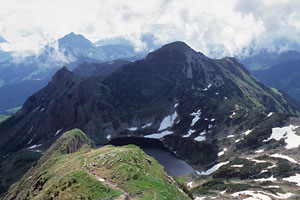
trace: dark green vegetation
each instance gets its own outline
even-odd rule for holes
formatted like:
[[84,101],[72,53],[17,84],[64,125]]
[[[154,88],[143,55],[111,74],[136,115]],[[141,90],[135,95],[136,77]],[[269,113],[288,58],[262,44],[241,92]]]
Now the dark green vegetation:
[[12,115],[18,111],[21,107],[17,107],[9,109],[2,111],[0,111],[0,123],[4,121],[10,117]]
[[97,149],[92,149],[93,142],[79,129],[75,129],[65,133],[54,143],[34,166],[26,174],[19,182],[13,185],[3,199],[73,199],[77,198],[90,199],[115,199],[121,195],[136,199],[151,199],[155,196],[159,199],[179,199],[177,200],[189,199],[186,194],[179,191],[176,181],[166,175],[163,169],[154,158],[148,156],[137,147],[132,145],[121,147],[107,146]]
[[41,156],[41,153],[29,151],[30,150],[24,150],[17,152],[10,155],[6,155],[5,157],[1,159],[0,166],[0,194],[7,191],[10,186],[17,181],[21,179],[26,172],[32,167]]
[[224,179],[220,178],[222,179],[215,179],[208,181],[197,187],[192,189],[192,191],[191,191],[193,194],[204,195],[214,194],[215,191],[222,191],[226,190],[229,194],[230,193],[247,190],[252,188],[254,189],[258,189],[261,187],[253,186],[252,186],[248,184],[239,183],[233,184],[235,183],[229,183]]
[[84,199],[114,199],[122,194],[121,192],[110,188],[104,185],[98,180],[93,177],[84,171],[73,171],[61,178],[58,183],[53,185],[47,190],[46,195],[42,199],[54,199],[52,198],[61,199],[71,199],[75,198]]
[[11,116],[7,115],[0,115],[0,124],[3,120],[4,121]]

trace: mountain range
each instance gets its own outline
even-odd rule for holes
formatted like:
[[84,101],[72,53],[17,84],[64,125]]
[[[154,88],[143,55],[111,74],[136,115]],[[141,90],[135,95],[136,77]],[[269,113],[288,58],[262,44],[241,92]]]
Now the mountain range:
[[253,74],[257,79],[261,81],[268,86],[276,88],[287,93],[292,97],[299,101],[300,101],[300,87],[299,83],[300,67],[300,59],[296,60],[295,60],[287,62],[283,62],[273,66],[269,69],[261,70],[257,71],[253,71]]
[[[94,175],[104,178],[107,184],[112,182],[118,186],[107,195],[125,194],[134,197],[141,191],[147,192],[143,189],[131,191],[129,183],[135,185],[131,180],[145,180],[144,176],[136,172],[138,164],[145,161],[139,161],[140,157],[131,156],[135,163],[131,165],[132,172],[124,183],[123,171],[115,175],[114,158],[124,161],[120,156],[131,152],[130,147],[119,148],[110,146],[98,148],[94,147],[105,145],[115,138],[130,137],[151,138],[160,140],[165,147],[176,156],[186,161],[196,169],[196,173],[174,181],[163,179],[175,187],[174,191],[186,190],[185,197],[208,195],[221,198],[233,198],[244,194],[237,193],[252,188],[256,188],[269,197],[272,193],[276,199],[281,194],[298,195],[296,186],[292,185],[281,190],[269,189],[256,180],[272,177],[279,184],[285,184],[283,179],[296,176],[299,171],[296,149],[299,144],[291,144],[289,139],[297,141],[298,137],[295,133],[298,127],[299,103],[277,90],[269,88],[251,76],[250,72],[234,58],[211,59],[191,48],[183,42],[172,42],[150,53],[143,59],[132,62],[119,60],[115,62],[81,64],[72,72],[65,67],[57,71],[47,86],[30,96],[19,111],[0,125],[0,156],[2,156],[0,176],[2,191],[6,191],[9,185],[18,180],[28,171],[24,178],[12,187],[6,195],[4,199],[23,199],[40,198],[45,195],[63,197],[72,191],[76,192],[76,184],[67,184],[72,180],[78,181],[91,179],[89,172],[94,169]],[[149,193],[163,197],[165,193],[160,193],[155,184],[151,184]],[[274,128],[283,126],[286,133],[275,137]],[[165,177],[160,170],[154,173],[147,167],[145,173],[152,173],[153,176]],[[85,141],[96,150],[79,150]],[[62,170],[61,174],[55,173],[63,166],[75,166],[69,171]],[[71,137],[62,133],[75,130],[77,136]],[[6,168],[22,161],[22,168]],[[111,159],[113,167],[100,168],[103,163],[109,163]],[[62,140],[71,141],[65,137],[75,138],[74,142],[64,144]],[[195,184],[190,190],[183,186],[191,182]],[[138,155],[140,151],[134,148],[132,155]],[[95,164],[92,159],[101,160],[102,164]],[[105,160],[107,151],[115,153],[107,155],[110,159]],[[86,168],[85,157],[87,160],[90,168]],[[65,149],[57,154],[56,150],[61,148]],[[75,164],[73,159],[82,160]],[[69,155],[57,158],[61,154]],[[29,171],[30,165],[35,165]],[[7,174],[14,174],[13,178]],[[71,159],[68,165],[67,158]],[[267,186],[273,186],[269,182]]]
[[300,52],[293,50],[279,52],[269,51],[264,49],[250,56],[240,60],[240,62],[244,64],[251,72],[252,75],[260,81],[268,86],[275,88],[289,95],[298,101],[300,101],[300,94],[299,92],[300,88],[298,83],[299,78],[298,78],[300,62]]
[[295,50],[277,51],[273,51],[266,49],[261,49],[259,50],[254,52],[248,56],[247,56],[243,58],[237,58],[242,64],[246,66],[248,70],[253,71],[257,71],[272,68],[272,67],[281,63],[284,63],[300,59],[300,52],[299,52]]
[[114,44],[112,45],[108,44],[100,46],[97,46],[80,34],[70,33],[57,41],[50,43],[43,48],[38,55],[30,56],[21,59],[13,57],[9,52],[0,52],[0,88],[1,92],[0,105],[0,111],[16,107],[22,105],[26,98],[46,85],[57,70],[65,65],[68,69],[73,70],[78,65],[82,63],[91,63],[89,62],[98,63],[119,59],[132,60],[143,57],[146,52],[136,52],[134,48],[131,44],[126,45]]

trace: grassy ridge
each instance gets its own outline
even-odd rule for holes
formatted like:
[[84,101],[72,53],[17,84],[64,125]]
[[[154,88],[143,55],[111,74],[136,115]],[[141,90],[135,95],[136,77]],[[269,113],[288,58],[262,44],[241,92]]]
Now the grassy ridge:
[[[115,199],[121,195],[125,195],[133,199],[162,199],[176,199],[180,200],[189,199],[188,196],[179,190],[179,186],[174,179],[168,176],[164,171],[162,166],[153,158],[148,156],[139,148],[133,145],[121,147],[115,147],[110,145],[97,149],[91,149],[93,145],[90,140],[80,129],[75,129],[64,134],[53,144],[36,164],[20,181],[11,187],[4,199],[49,199],[53,198],[60,199]],[[96,179],[104,179],[104,182]]]

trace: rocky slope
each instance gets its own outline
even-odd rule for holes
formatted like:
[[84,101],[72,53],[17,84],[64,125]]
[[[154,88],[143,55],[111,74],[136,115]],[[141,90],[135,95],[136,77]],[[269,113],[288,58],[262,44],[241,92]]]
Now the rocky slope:
[[101,63],[83,63],[77,66],[72,72],[77,75],[82,76],[106,76],[110,74],[122,66],[131,62],[124,60],[114,60],[112,61]]
[[[240,148],[235,148],[236,145],[252,137],[261,137],[256,134],[255,129],[246,131],[239,136],[234,135],[230,135],[222,139],[225,147],[218,154],[219,162],[203,171],[198,171],[196,174],[180,178],[180,181],[187,186],[192,194],[199,199],[203,200],[215,198],[218,199],[265,199],[269,200],[274,199],[299,199],[300,195],[299,190],[300,177],[299,174],[300,170],[299,137],[300,133],[299,124],[299,118],[289,118],[282,127],[272,126],[272,135],[263,141],[264,145],[257,149],[249,149],[246,151],[240,151]],[[262,127],[256,127],[261,129]]]

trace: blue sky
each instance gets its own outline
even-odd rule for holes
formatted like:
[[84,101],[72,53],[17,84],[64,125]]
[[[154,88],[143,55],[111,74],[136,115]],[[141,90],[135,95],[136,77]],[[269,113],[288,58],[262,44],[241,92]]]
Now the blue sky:
[[[7,0],[1,0],[0,13],[0,33],[9,43],[0,45],[1,49],[24,52],[26,51],[37,52],[46,44],[71,32],[82,34],[92,41],[119,36],[125,37],[133,42],[136,48],[141,51],[145,46],[141,40],[142,33],[152,33],[155,37],[155,44],[162,44],[176,40],[181,40],[186,42],[195,49],[211,56],[230,56],[240,54],[246,48],[259,48],[264,47],[273,48],[273,41],[279,38],[286,38],[291,41],[300,42],[300,1],[294,0],[186,0],[153,0],[149,1],[131,0]],[[283,46],[282,49],[288,49],[288,46]]]

